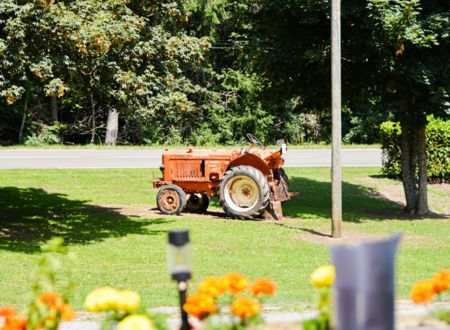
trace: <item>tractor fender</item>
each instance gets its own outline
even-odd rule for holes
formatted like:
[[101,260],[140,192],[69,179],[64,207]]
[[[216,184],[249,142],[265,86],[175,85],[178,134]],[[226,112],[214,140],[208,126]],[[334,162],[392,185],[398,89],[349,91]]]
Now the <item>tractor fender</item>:
[[230,162],[228,169],[234,167],[242,165],[251,166],[261,171],[265,176],[269,176],[271,173],[270,169],[264,160],[263,160],[259,157],[251,153],[244,153],[243,155],[237,158]]

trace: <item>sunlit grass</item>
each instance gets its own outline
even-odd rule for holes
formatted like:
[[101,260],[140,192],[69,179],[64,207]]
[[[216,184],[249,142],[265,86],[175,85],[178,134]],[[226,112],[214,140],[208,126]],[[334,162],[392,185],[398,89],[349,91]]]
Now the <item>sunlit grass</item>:
[[[159,171],[144,169],[110,170],[7,170],[0,173],[0,305],[7,304],[23,307],[28,300],[31,281],[40,255],[39,245],[53,235],[63,236],[78,256],[77,262],[68,266],[78,286],[72,295],[76,308],[81,308],[83,297],[94,287],[107,285],[138,290],[147,306],[176,305],[177,301],[175,288],[166,271],[166,243],[168,230],[181,227],[190,229],[194,250],[194,287],[204,275],[237,271],[245,273],[251,278],[263,276],[273,278],[279,285],[279,292],[270,303],[289,305],[311,301],[314,295],[307,278],[314,268],[329,261],[329,246],[314,243],[315,235],[308,232],[317,231],[327,235],[330,231],[330,171],[325,168],[287,169],[291,182],[291,190],[302,193],[285,204],[284,211],[289,218],[282,226],[268,222],[230,220],[216,216],[209,218],[192,216],[166,217],[155,215],[145,216],[145,210],[155,207],[156,190],[152,188],[152,180],[159,176]],[[363,184],[364,178],[380,173],[378,168],[345,168],[344,173],[344,235],[359,233],[380,237],[402,231],[403,237],[398,260],[397,284],[398,296],[406,299],[411,284],[418,279],[429,277],[440,268],[447,267],[450,253],[450,228],[448,218],[440,217],[415,220],[402,216],[400,205],[374,196],[375,186],[369,187]],[[139,216],[125,215],[118,212],[118,206],[136,206],[144,211]],[[304,240],[300,235],[308,234],[312,239]],[[440,196],[441,202],[450,197]],[[59,275],[67,276],[68,271]]]

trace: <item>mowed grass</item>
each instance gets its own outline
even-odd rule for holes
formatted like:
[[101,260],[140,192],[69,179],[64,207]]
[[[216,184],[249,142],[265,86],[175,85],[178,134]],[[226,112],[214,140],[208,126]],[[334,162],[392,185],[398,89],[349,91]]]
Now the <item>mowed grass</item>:
[[[140,291],[146,306],[177,305],[176,288],[166,272],[166,251],[167,231],[176,228],[190,229],[194,252],[194,270],[193,288],[205,275],[218,275],[231,271],[246,273],[250,279],[269,276],[279,284],[279,291],[270,303],[291,306],[314,301],[316,292],[311,288],[308,279],[311,272],[318,266],[329,262],[329,246],[325,244],[323,235],[330,233],[330,170],[326,168],[286,169],[291,182],[291,190],[302,192],[284,205],[284,212],[290,219],[279,223],[256,221],[237,221],[214,215],[209,218],[192,215],[164,217],[152,211],[145,215],[145,210],[155,207],[156,190],[152,188],[152,180],[159,176],[159,171],[144,169],[108,170],[0,170],[0,306],[6,304],[24,308],[30,297],[30,287],[40,254],[39,246],[51,236],[63,236],[78,257],[75,263],[68,263],[60,276],[65,279],[70,273],[77,285],[72,301],[77,309],[81,309],[84,297],[93,288],[106,285]],[[413,281],[429,277],[437,270],[450,267],[450,226],[448,217],[441,215],[420,219],[411,219],[402,214],[400,205],[376,195],[376,180],[393,183],[389,180],[377,178],[378,168],[345,168],[344,173],[343,193],[344,215],[344,236],[373,238],[384,237],[396,232],[403,232],[403,238],[399,251],[397,273],[397,296],[406,299]],[[138,216],[126,215],[118,211],[121,206],[143,210]],[[441,203],[450,202],[448,194],[436,198]],[[213,202],[212,209],[218,209],[217,203]],[[366,184],[368,177],[372,185]]]

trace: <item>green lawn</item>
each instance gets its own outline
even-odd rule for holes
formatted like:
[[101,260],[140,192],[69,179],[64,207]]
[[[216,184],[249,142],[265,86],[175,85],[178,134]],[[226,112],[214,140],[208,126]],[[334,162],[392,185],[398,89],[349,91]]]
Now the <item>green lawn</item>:
[[[174,217],[125,215],[118,212],[120,206],[131,206],[144,211],[155,206],[156,191],[152,188],[151,180],[159,176],[159,171],[142,169],[110,170],[0,170],[0,303],[23,307],[29,298],[30,286],[40,253],[39,246],[50,237],[56,235],[63,236],[78,256],[77,263],[68,265],[78,286],[72,298],[76,308],[81,308],[84,296],[94,287],[107,285],[138,290],[142,294],[145,305],[176,305],[177,301],[175,289],[166,272],[165,256],[167,230],[181,227],[190,229],[195,261],[194,285],[205,275],[237,271],[246,273],[251,279],[262,276],[273,278],[279,285],[279,293],[270,302],[283,305],[311,301],[316,294],[307,281],[312,269],[329,261],[329,246],[313,242],[324,240],[323,234],[330,232],[330,171],[326,168],[287,169],[293,190],[302,192],[285,205],[284,212],[290,219],[280,223],[228,220],[217,215],[210,218],[190,216]],[[344,235],[366,235],[376,237],[385,236],[395,232],[404,233],[398,260],[397,286],[399,298],[407,298],[410,286],[414,281],[431,276],[434,271],[449,266],[450,244],[450,227],[448,217],[436,215],[431,218],[415,220],[403,216],[399,205],[375,195],[376,185],[372,182],[396,183],[389,180],[376,178],[378,168],[346,168],[344,172],[343,196],[344,210]],[[450,202],[448,194],[430,199],[441,203]]]

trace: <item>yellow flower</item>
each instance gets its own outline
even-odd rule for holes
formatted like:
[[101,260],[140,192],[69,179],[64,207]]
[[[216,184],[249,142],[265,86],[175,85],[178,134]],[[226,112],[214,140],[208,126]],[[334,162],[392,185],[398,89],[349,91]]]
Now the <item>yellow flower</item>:
[[232,303],[231,308],[232,314],[240,318],[246,318],[254,316],[260,313],[260,308],[259,304],[252,299],[245,297],[239,297]]
[[112,309],[117,309],[117,302],[119,299],[119,292],[112,288],[106,287],[98,288],[89,293],[85,300],[84,308],[88,311],[94,312],[105,311]]
[[141,300],[140,296],[136,292],[129,290],[125,290],[119,292],[117,304],[117,308],[125,311],[130,312],[136,309],[140,306]]
[[136,315],[132,315],[125,317],[122,321],[118,323],[117,330],[154,330],[155,328],[153,322],[148,319],[147,317],[143,315],[139,315],[135,314]]
[[327,287],[331,286],[334,282],[335,278],[335,269],[333,265],[326,265],[318,268],[313,272],[310,278],[312,284],[318,288]]
[[209,276],[211,277],[206,277],[203,282],[199,285],[198,291],[202,293],[206,294],[214,298],[220,297],[224,292],[226,288],[225,289],[225,284],[223,280],[221,278],[213,276]]

